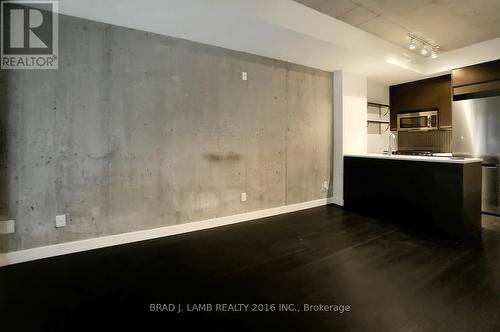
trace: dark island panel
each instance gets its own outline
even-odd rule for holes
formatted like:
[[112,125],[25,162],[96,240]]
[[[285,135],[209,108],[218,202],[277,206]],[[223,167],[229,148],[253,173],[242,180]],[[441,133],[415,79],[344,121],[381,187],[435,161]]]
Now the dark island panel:
[[344,207],[349,210],[403,225],[458,237],[478,237],[481,233],[481,162],[465,163],[453,163],[399,160],[390,158],[383,159],[345,156],[344,161]]

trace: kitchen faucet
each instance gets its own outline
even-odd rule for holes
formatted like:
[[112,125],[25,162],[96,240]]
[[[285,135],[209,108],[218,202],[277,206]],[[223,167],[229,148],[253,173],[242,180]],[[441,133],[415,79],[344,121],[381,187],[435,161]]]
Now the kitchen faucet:
[[388,156],[392,156],[393,152],[393,148],[396,147],[392,145],[396,142],[395,141],[396,137],[391,131],[388,136],[389,137],[389,141]]

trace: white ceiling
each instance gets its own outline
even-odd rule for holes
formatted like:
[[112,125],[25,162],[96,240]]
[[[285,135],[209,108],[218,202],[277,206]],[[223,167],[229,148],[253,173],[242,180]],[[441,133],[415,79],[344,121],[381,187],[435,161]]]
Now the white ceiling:
[[494,0],[294,0],[302,4],[364,30],[393,43],[403,46],[408,45],[407,32],[413,32],[432,43],[440,45],[443,51],[449,51],[492,39],[500,37],[500,0]]
[[500,58],[500,38],[442,54],[438,60],[426,59],[417,54],[409,52],[407,48],[394,44],[346,23],[290,0],[98,0],[59,0],[59,13],[92,20],[185,39],[282,60],[328,71],[344,70],[363,75],[373,80],[389,84],[394,84],[437,75],[454,68]]

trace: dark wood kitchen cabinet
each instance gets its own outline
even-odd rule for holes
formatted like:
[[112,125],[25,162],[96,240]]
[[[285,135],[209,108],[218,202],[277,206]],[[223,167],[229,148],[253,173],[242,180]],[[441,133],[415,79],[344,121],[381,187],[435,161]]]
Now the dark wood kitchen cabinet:
[[479,237],[481,233],[481,194],[482,186],[481,179],[482,165],[480,159],[465,161],[429,161],[385,156],[345,155],[344,160],[344,208],[354,212],[368,215],[377,219],[396,223],[433,232],[446,234],[460,238]]
[[452,83],[453,87],[455,87],[486,82],[491,81],[500,80],[500,60],[498,60],[489,62],[457,69],[452,70]]
[[485,97],[491,95],[496,95],[500,94],[500,60],[498,60],[489,62],[452,70],[452,77],[453,95],[455,100],[465,99],[479,97]]
[[444,129],[451,128],[452,124],[452,98],[451,75],[445,75],[437,77],[401,84],[390,87],[391,123],[391,130],[397,130],[397,114],[410,112],[435,109],[439,109],[439,128]]

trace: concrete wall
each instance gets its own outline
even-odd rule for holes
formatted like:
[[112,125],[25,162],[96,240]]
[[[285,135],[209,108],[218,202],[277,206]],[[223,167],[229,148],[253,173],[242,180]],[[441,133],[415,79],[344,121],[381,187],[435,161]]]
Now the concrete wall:
[[[8,217],[16,220],[16,234],[0,236],[0,250],[5,252],[64,242],[225,216],[327,197],[328,193],[322,189],[323,181],[330,179],[332,140],[332,74],[270,59],[162,36],[69,17],[60,16],[60,70],[1,71],[1,95],[6,104],[2,111],[6,123],[8,158],[4,175],[8,185],[0,188],[8,203],[3,208]],[[69,213],[68,226],[58,229],[54,227],[55,215]],[[248,192],[248,202],[240,202],[240,192]],[[241,71],[248,71],[248,81],[241,81]]]

